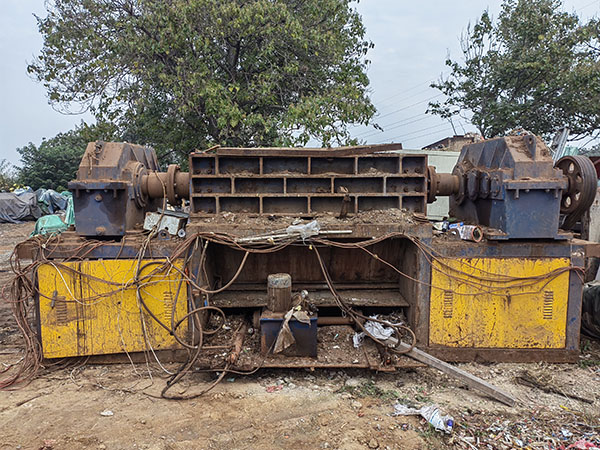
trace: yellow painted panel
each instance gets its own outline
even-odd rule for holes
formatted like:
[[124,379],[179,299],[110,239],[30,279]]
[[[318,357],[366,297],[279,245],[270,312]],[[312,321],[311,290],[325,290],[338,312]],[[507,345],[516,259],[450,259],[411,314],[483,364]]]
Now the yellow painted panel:
[[[44,357],[51,358],[142,351],[148,349],[165,349],[180,348],[176,340],[149,315],[138,302],[134,280],[137,270],[137,260],[99,260],[80,262],[70,262],[59,265],[45,264],[38,267],[39,304],[41,336]],[[162,260],[142,260],[142,269],[137,277],[143,280],[139,290],[141,297],[150,310],[161,322],[170,327],[172,311],[175,304],[175,321],[187,314],[187,288],[185,282],[181,283],[181,274],[172,268],[143,279],[160,266]],[[177,330],[178,337],[185,334],[187,326],[184,322]],[[181,269],[182,263],[181,259],[173,264]]]
[[[563,270],[571,265],[569,258],[548,258],[534,259],[512,258],[491,258],[463,259],[443,258],[433,263],[430,305],[430,326],[429,335],[430,343],[454,347],[505,348],[565,348],[566,324],[569,286],[569,270]],[[515,280],[509,277],[519,277]]]

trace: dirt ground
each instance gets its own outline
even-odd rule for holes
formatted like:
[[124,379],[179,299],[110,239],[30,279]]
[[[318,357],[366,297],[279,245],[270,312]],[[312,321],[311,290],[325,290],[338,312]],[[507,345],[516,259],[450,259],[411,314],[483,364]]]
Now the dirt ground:
[[[229,375],[208,395],[194,400],[171,401],[158,398],[167,376],[156,363],[143,364],[91,365],[79,360],[60,367],[47,367],[28,385],[0,393],[0,448],[35,449],[235,449],[275,448],[296,449],[417,449],[460,448],[469,449],[538,448],[590,448],[591,442],[600,445],[600,343],[583,340],[580,362],[576,364],[461,364],[460,367],[513,394],[518,400],[516,407],[508,407],[464,387],[462,383],[428,368],[390,374],[351,370],[327,370],[261,371],[249,376]],[[0,305],[0,372],[21,357],[21,343],[8,305],[2,301]],[[396,402],[413,407],[436,403],[443,413],[454,416],[454,433],[446,435],[436,431],[418,416],[392,416]],[[0,224],[0,285],[5,286],[11,278],[7,263],[12,247],[32,231],[33,223],[18,225]],[[210,382],[210,375],[194,372],[173,388],[173,393],[191,395]],[[520,384],[516,379],[525,370],[560,393],[550,393]],[[587,401],[573,399],[568,395],[576,395]],[[176,365],[166,365],[166,370],[174,370]]]

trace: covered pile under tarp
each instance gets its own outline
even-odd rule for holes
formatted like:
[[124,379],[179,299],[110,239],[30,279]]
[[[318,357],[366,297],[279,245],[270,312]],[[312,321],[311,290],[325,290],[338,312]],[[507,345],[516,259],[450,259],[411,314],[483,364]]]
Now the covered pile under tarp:
[[58,195],[65,199],[64,209],[64,213],[58,214],[50,214],[39,218],[36,223],[34,231],[33,231],[30,236],[60,233],[64,231],[70,226],[75,224],[72,193],[68,192],[64,192]]
[[45,189],[41,188],[35,191],[35,192],[38,203],[42,210],[47,214],[53,214],[59,211],[63,211],[67,209],[68,200],[71,196],[71,192],[66,191],[59,193],[51,189]]
[[68,227],[58,214],[51,214],[39,218],[36,223],[34,230],[30,236],[60,233],[66,230]]
[[29,192],[25,192],[19,195],[12,193],[4,193],[0,193],[0,222],[19,223],[24,220],[36,220],[43,214],[38,205],[35,193]]

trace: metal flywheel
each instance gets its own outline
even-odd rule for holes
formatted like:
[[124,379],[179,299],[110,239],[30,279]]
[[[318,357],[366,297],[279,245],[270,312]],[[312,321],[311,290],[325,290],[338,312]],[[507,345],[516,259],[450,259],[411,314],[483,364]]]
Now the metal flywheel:
[[560,212],[566,216],[561,228],[566,229],[570,229],[576,224],[579,219],[589,208],[595,199],[598,179],[594,165],[588,157],[579,155],[574,155],[570,156],[565,156],[556,162],[555,167],[561,169],[563,173],[568,180],[568,186],[562,195]]

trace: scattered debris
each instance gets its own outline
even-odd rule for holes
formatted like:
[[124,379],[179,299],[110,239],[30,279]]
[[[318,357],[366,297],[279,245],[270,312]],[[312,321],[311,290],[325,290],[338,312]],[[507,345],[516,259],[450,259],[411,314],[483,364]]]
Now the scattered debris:
[[443,431],[449,434],[452,432],[454,425],[454,418],[449,415],[443,415],[439,407],[435,404],[421,407],[423,408],[417,409],[411,408],[399,403],[394,405],[394,411],[393,416],[406,415],[420,415],[430,423],[436,430]]
[[285,314],[283,322],[273,349],[273,353],[277,354],[282,352],[286,349],[293,345],[296,341],[289,326],[289,321],[293,318],[302,323],[311,325],[310,318],[306,312],[301,310],[300,306],[291,309]]
[[377,440],[374,438],[373,438],[369,440],[368,444],[367,444],[370,449],[375,449],[379,448],[379,444]]
[[267,386],[266,391],[266,392],[271,393],[282,390],[283,389],[283,385],[281,384],[277,385],[275,385]]
[[539,389],[547,393],[553,393],[568,397],[569,398],[591,404],[595,403],[593,399],[586,398],[567,392],[564,390],[550,384],[551,380],[544,379],[544,377],[536,377],[527,370],[523,370],[519,375],[514,378],[516,382],[523,385]]
[[[381,341],[387,345],[394,347],[398,344],[398,339],[392,336],[396,331],[396,327],[401,327],[405,325],[405,320],[399,313],[393,313],[387,316],[382,316],[376,315],[370,316],[371,320],[367,321],[364,325],[366,332],[358,332],[353,335],[353,344],[355,348],[359,348],[362,344],[365,337],[366,336],[370,335]],[[386,322],[391,326],[386,326],[382,321]]]
[[461,239],[476,242],[481,242],[483,238],[483,231],[481,227],[476,225],[465,225],[461,223],[459,224],[449,224],[449,232],[453,233],[457,233]]
[[567,449],[579,449],[583,450],[587,449],[590,450],[599,450],[600,448],[595,444],[591,442],[584,440],[580,440],[568,446]]
[[[298,237],[304,240],[313,236],[335,234],[352,234],[353,230],[322,230],[320,223],[316,220],[303,224],[289,225],[283,230],[275,230],[268,233],[245,237],[240,237],[235,239],[235,242],[239,244],[260,243],[271,243],[292,237]],[[243,221],[248,222],[248,220]]]
[[56,444],[56,440],[52,439],[45,439],[43,442],[42,446],[39,447],[39,450],[52,450],[54,449]]
[[344,385],[347,387],[354,388],[358,387],[361,383],[361,380],[357,378],[349,378],[345,381]]
[[[361,346],[365,336],[370,335],[387,344],[393,346],[397,344],[398,340],[392,337],[395,331],[394,328],[384,326],[382,323],[373,321],[367,321],[364,326],[367,332],[355,333],[353,337],[353,344],[355,348],[359,348]],[[377,319],[377,316],[372,316],[371,318]]]

